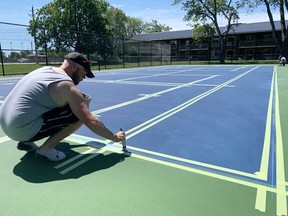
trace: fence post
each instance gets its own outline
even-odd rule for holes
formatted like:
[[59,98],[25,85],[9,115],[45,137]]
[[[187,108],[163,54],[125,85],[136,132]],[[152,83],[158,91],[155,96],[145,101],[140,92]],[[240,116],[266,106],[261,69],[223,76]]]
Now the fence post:
[[0,45],[0,54],[2,69],[2,73],[4,77],[5,75],[4,66],[3,59],[3,55],[1,46],[1,42]]
[[124,40],[126,39],[122,38],[122,58],[123,68],[125,68],[125,41]]
[[153,66],[153,43],[151,41],[151,66]]
[[140,67],[140,41],[138,39],[138,48],[137,46],[138,50],[138,67]]
[[44,35],[45,41],[45,45],[44,50],[45,48],[46,62],[46,66],[48,66],[48,55],[47,48],[46,35],[46,31],[44,27]]

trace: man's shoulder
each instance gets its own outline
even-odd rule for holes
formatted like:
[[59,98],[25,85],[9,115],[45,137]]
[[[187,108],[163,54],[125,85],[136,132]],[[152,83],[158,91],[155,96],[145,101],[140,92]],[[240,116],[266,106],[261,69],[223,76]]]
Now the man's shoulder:
[[60,80],[62,81],[55,82],[50,84],[49,87],[49,91],[52,98],[61,106],[66,104],[68,99],[74,96],[74,91],[79,91],[75,88],[77,87],[70,81],[64,80]]

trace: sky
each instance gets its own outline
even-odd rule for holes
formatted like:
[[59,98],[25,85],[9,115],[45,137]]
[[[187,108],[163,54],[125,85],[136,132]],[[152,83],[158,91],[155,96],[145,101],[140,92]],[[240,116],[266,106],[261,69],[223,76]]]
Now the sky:
[[[157,21],[162,24],[172,27],[172,31],[192,29],[188,22],[184,21],[185,11],[181,9],[181,5],[172,5],[173,0],[107,0],[109,4],[124,11],[126,15],[133,17],[139,18],[150,23],[152,19]],[[14,23],[28,25],[31,18],[31,10],[33,5],[35,10],[40,8],[53,0],[12,0],[6,1],[2,0],[0,10],[0,22]],[[11,26],[0,24],[0,42],[3,49],[31,49],[33,46],[33,41],[24,28],[11,28]],[[258,8],[253,14],[247,14],[245,9],[241,12],[239,22],[243,23],[247,23],[269,21],[266,11],[262,8]],[[226,23],[220,20],[220,26],[224,26]],[[279,16],[275,16],[275,20],[279,20]]]

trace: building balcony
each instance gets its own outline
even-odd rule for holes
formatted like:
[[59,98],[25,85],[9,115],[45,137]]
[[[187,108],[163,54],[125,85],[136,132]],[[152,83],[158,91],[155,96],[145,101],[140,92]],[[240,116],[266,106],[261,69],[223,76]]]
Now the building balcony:
[[209,46],[208,44],[195,44],[191,45],[180,45],[179,48],[180,51],[191,50],[207,50]]
[[276,44],[274,40],[264,40],[262,41],[240,41],[239,44],[239,48],[245,48],[262,47],[276,47]]

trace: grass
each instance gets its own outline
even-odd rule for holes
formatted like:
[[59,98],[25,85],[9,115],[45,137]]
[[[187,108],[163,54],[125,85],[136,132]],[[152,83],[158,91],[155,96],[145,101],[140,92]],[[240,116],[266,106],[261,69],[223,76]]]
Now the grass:
[[[175,61],[173,62],[153,62],[127,63],[100,65],[92,65],[92,70],[98,71],[97,70],[117,69],[128,68],[147,67],[151,66],[172,65],[214,65],[219,64],[219,61]],[[2,72],[0,76],[7,75],[21,75],[26,74],[32,71],[45,65],[44,63],[37,64],[35,63],[11,63],[7,64],[4,64],[2,68],[0,70]],[[274,64],[278,62],[275,60],[256,60],[258,61],[252,60],[226,60],[226,64]],[[58,64],[54,64],[50,66],[61,66]],[[3,70],[4,67],[4,72]]]
[[19,75],[26,74],[34,70],[43,66],[42,64],[18,64],[14,63],[16,64],[4,64],[4,73],[2,67],[2,76],[3,74],[8,75]]

